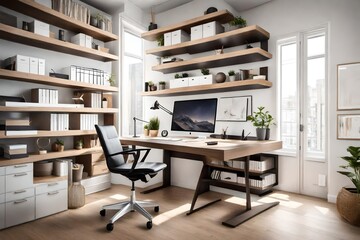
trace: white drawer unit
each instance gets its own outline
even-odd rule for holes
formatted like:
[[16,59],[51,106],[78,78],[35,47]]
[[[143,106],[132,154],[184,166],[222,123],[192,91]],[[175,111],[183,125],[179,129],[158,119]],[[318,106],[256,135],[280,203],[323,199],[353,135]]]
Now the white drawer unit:
[[203,85],[208,84],[212,84],[213,82],[213,76],[211,75],[203,75],[205,76],[201,76],[193,77],[189,78],[189,80],[188,85],[191,86]]
[[36,194],[35,215],[36,219],[44,217],[53,214],[63,211],[67,210],[68,206],[68,192],[67,187],[66,189],[58,190],[51,191],[37,195]]
[[174,88],[185,87],[189,86],[189,79],[187,78],[180,78],[176,79],[170,80],[170,88]]
[[199,25],[197,26],[191,27],[191,41],[203,38],[203,25]]
[[171,46],[172,44],[172,32],[168,32],[170,33],[165,33],[164,36],[164,46]]
[[0,167],[0,176],[5,175],[5,167]]
[[28,197],[30,198],[19,199],[14,201],[8,202],[5,205],[5,227],[8,227],[31,221],[35,219],[35,197]]
[[0,194],[0,229],[3,229],[5,226],[5,194]]
[[52,182],[48,183],[44,183],[37,185],[35,190],[36,194],[37,195],[50,192],[53,191],[64,189],[66,189],[68,185],[68,184],[67,180],[62,180],[64,181]]
[[34,188],[27,188],[29,189],[24,189],[18,190],[11,192],[7,192],[6,195],[6,202],[8,202],[13,201],[30,197],[33,197],[35,194]]
[[11,174],[18,173],[22,172],[33,171],[33,163],[29,163],[27,164],[23,164],[17,165],[7,166],[5,170],[6,175]]
[[12,192],[18,190],[20,190],[33,187],[33,172],[31,171],[27,171],[29,172],[20,172],[7,175],[6,174],[5,185],[6,192]]
[[203,24],[203,38],[214,36],[217,34],[224,32],[224,27],[218,22],[214,21],[212,22],[211,22]]
[[5,192],[5,176],[0,176],[0,194],[6,193]]

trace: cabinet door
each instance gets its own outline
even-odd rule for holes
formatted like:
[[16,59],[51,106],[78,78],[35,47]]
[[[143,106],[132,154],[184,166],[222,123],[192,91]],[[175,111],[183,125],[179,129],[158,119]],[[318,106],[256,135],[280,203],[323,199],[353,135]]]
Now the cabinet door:
[[5,176],[0,176],[0,194],[5,193]]
[[53,191],[64,189],[66,189],[68,185],[67,179],[62,181],[48,183],[44,183],[37,186],[35,192],[36,190],[36,195],[41,195],[39,194],[47,193]]
[[0,203],[0,229],[3,229],[5,226],[5,203]]
[[68,200],[67,189],[64,189],[60,190],[52,191],[50,192],[41,194],[36,196],[36,203],[35,210],[36,208],[35,215],[36,219],[43,217],[63,211],[67,210],[68,206]]
[[8,175],[6,175],[6,192],[10,192],[23,189],[29,188],[33,187],[33,172],[31,171],[29,172],[21,172]]
[[26,189],[22,189],[11,192],[7,192],[6,195],[6,202],[15,201],[20,199],[24,199],[29,197],[33,197],[35,196],[34,191],[35,193],[34,188],[30,188]]
[[35,198],[33,197],[29,197],[31,198],[27,198],[14,201],[6,203],[5,212],[5,226],[8,227],[20,224],[26,222],[31,221],[35,219]]

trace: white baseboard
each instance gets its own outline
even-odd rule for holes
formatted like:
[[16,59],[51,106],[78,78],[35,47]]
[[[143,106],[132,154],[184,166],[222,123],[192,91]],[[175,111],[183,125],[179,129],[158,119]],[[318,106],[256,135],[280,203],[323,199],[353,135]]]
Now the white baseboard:
[[328,194],[327,197],[328,202],[332,203],[336,203],[337,195],[332,195]]

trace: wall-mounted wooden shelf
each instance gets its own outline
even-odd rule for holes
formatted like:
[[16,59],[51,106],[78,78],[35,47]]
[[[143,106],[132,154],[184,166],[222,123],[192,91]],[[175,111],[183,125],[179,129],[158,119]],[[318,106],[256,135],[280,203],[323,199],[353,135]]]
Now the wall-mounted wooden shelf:
[[97,50],[84,47],[68,42],[61,41],[53,38],[47,37],[30,32],[0,23],[0,38],[14,42],[16,42],[36,47],[53,51],[65,53],[78,56],[106,62],[109,61],[114,61],[118,60],[118,56]]
[[207,56],[198,58],[194,58],[189,60],[167,63],[151,67],[153,71],[159,71],[164,73],[168,73],[184,71],[204,68],[208,68],[226,66],[247,63],[267,60],[272,58],[272,54],[262,49],[257,47],[258,48],[253,48],[241,50],[236,51],[217,55]]
[[164,56],[170,56],[187,53],[192,54],[209,51],[217,49],[226,48],[237,46],[249,43],[259,42],[269,40],[270,34],[262,28],[256,25],[246,27],[242,28],[231,31],[218,34],[213,36],[192,41],[189,41],[170,46],[165,46],[152,49],[146,51],[146,54],[151,54],[163,57]]
[[21,13],[35,18],[39,20],[61,28],[67,29],[76,33],[84,33],[104,42],[112,41],[118,39],[118,36],[112,33],[94,27],[90,25],[69,17],[61,13],[40,4],[35,2],[34,0],[1,0],[0,5]]
[[75,108],[55,107],[12,107],[0,106],[0,112],[47,112],[58,113],[62,112],[69,113],[117,113],[119,109],[113,108]]
[[7,136],[5,135],[5,131],[0,131],[0,139],[10,139],[29,138],[49,137],[57,137],[62,136],[60,137],[71,136],[78,136],[91,135],[95,135],[97,131],[93,130],[78,130],[58,131],[43,131],[39,130],[38,133],[39,134],[31,135],[25,135]]
[[190,32],[191,27],[209,22],[213,21],[217,21],[221,23],[226,23],[234,19],[234,17],[231,13],[226,10],[222,10],[212,13],[208,14],[188,20],[182,22],[157,29],[146,32],[141,35],[141,37],[147,40],[151,41],[155,41],[159,36],[164,34],[165,33],[180,29],[182,29],[186,31],[186,32]]
[[166,96],[187,95],[196,94],[213,93],[217,92],[238,91],[244,90],[259,89],[270,88],[272,85],[272,83],[266,80],[243,80],[239,81],[211,84],[203,85],[187,87],[169,89],[147,92],[143,92],[142,95],[145,96],[160,96],[158,97]]
[[62,87],[76,89],[87,90],[91,91],[92,90],[108,92],[117,92],[118,88],[116,87],[91,84],[79,82],[57,78],[41,75],[20,72],[3,69],[0,69],[0,78],[19,81],[24,82],[28,82],[40,84],[46,84],[46,85]]
[[20,164],[28,163],[46,160],[53,159],[69,157],[84,155],[95,153],[102,152],[102,148],[100,147],[96,147],[92,148],[84,148],[80,150],[73,149],[69,150],[66,150],[62,152],[48,152],[47,154],[43,154],[41,155],[36,153],[28,155],[30,156],[25,158],[11,159],[11,160],[3,158],[0,158],[0,167],[2,166],[6,166]]

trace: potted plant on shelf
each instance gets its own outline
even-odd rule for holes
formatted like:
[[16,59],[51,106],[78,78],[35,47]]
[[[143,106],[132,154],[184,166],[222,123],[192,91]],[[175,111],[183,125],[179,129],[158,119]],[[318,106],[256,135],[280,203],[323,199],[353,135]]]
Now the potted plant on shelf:
[[83,148],[83,140],[81,139],[75,142],[75,149],[80,150]]
[[177,79],[181,78],[183,76],[179,74],[175,74],[174,78]]
[[159,90],[164,90],[165,89],[165,85],[166,85],[165,81],[160,81],[159,84]]
[[59,139],[56,139],[56,140],[53,145],[53,148],[52,146],[53,151],[61,152],[64,151],[64,141]]
[[237,16],[239,17],[236,17],[228,23],[227,30],[228,31],[234,30],[240,28],[246,27],[247,25],[247,23],[245,19],[244,20],[241,16]]
[[235,71],[234,70],[230,70],[228,73],[229,77],[229,81],[234,81],[235,79]]
[[347,170],[351,168],[351,171],[339,171],[337,172],[348,177],[352,182],[355,186],[355,188],[347,188],[343,187],[338,194],[336,203],[339,214],[351,224],[353,225],[360,226],[360,147],[349,146],[347,149],[351,156],[346,156],[340,157],[348,163],[339,167]]
[[210,70],[206,68],[202,68],[201,71],[202,74],[205,75],[209,75],[210,74]]
[[151,118],[148,125],[149,131],[150,138],[151,137],[156,137],[158,134],[160,123],[159,119],[157,118],[159,117],[153,117],[155,118]]
[[[269,113],[268,111],[264,111],[265,107],[261,106],[259,108],[258,106],[258,111],[253,113],[253,115],[251,115],[247,116],[247,120],[251,121],[252,122],[254,127],[256,127],[256,131],[257,139],[260,140],[265,140],[266,138],[266,130],[270,125],[273,121],[273,119],[271,115]],[[271,116],[271,119],[269,122],[270,117]]]
[[164,35],[159,35],[156,40],[158,45],[159,46],[164,46]]
[[148,80],[148,84],[150,91],[156,91],[157,89],[157,88],[154,83],[155,82],[149,81]]
[[144,136],[149,136],[149,126],[150,125],[146,124],[144,126]]

